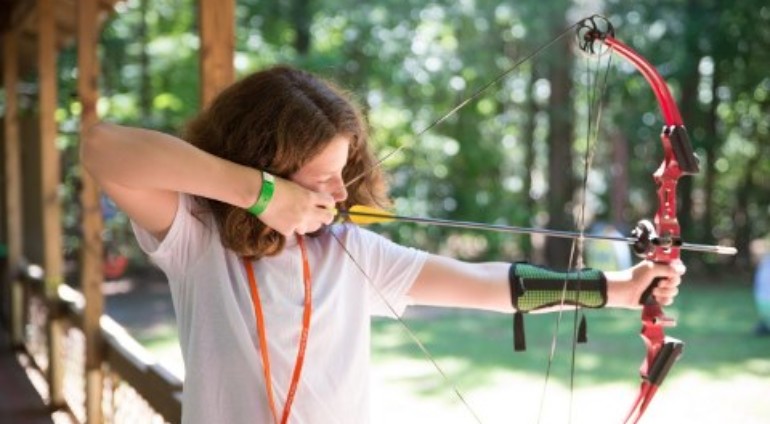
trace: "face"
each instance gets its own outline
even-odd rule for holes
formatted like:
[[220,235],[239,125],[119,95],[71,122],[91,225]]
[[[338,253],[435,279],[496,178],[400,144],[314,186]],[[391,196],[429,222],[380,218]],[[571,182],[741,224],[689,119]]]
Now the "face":
[[317,192],[326,193],[332,195],[336,202],[343,202],[347,197],[347,191],[345,187],[345,183],[342,178],[342,172],[347,162],[350,143],[349,136],[337,135],[327,144],[325,148],[309,161],[294,174],[291,176],[291,180],[306,188]]

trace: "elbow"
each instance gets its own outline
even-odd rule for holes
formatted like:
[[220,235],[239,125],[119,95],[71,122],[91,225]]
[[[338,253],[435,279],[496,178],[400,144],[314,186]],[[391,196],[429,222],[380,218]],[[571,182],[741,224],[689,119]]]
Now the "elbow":
[[81,165],[88,171],[93,174],[96,169],[96,164],[100,161],[99,157],[103,154],[103,149],[109,130],[109,124],[98,122],[82,131],[81,136],[79,153]]

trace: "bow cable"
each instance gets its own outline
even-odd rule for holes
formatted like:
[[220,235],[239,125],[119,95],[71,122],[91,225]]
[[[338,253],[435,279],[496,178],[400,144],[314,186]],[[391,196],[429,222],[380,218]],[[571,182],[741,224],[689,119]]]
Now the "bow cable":
[[[576,224],[578,232],[571,245],[568,266],[568,275],[574,271],[579,274],[584,267],[584,246],[586,238],[592,238],[585,235],[586,213],[586,208],[588,193],[587,186],[588,176],[591,171],[597,143],[603,103],[601,99],[606,89],[612,58],[609,54],[601,83],[598,83],[601,65],[598,59],[593,69],[586,54],[586,64],[588,84],[586,132],[582,176],[579,196],[580,204],[577,211]],[[538,423],[542,420],[552,368],[556,352],[559,331],[564,314],[564,307],[566,302],[567,280],[565,279],[562,289],[560,308],[555,319],[548,359],[539,406]],[[572,421],[573,413],[576,355],[580,329],[579,324],[585,322],[585,315],[579,320],[580,308],[576,305],[573,310],[573,325],[572,332],[569,389],[568,423]],[[577,297],[580,298],[580,285],[577,284]],[[578,36],[584,20],[578,24]]]
[[[470,95],[458,103],[453,107],[421,130],[414,134],[413,139],[417,139],[452,116],[469,103],[476,99],[493,86],[499,83],[520,66],[530,60],[541,52],[557,42],[581,24],[582,20],[573,24],[561,32],[552,39],[542,44],[496,76],[490,81],[483,85]],[[408,147],[408,144],[403,144],[384,155],[374,164],[349,180],[345,185],[346,188],[382,166],[384,162],[394,155]]]

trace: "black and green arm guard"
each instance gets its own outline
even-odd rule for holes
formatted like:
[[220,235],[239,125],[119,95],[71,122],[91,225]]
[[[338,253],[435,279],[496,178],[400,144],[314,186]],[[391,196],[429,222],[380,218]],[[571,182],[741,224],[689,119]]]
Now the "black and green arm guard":
[[525,313],[545,308],[564,304],[588,308],[601,308],[606,304],[607,296],[607,288],[606,279],[603,272],[588,268],[576,271],[562,272],[556,271],[526,263],[513,263],[509,270],[509,280],[512,304],[517,311]]
[[[606,305],[607,299],[607,283],[604,273],[598,270],[588,268],[580,270],[565,272],[557,271],[525,263],[513,263],[509,270],[509,280],[511,301],[516,312],[514,316],[514,347],[516,351],[525,350],[526,346],[524,333],[523,314],[541,309],[563,305],[568,305],[587,308],[600,308]],[[585,317],[582,318],[578,332],[578,341],[582,342],[587,339]]]

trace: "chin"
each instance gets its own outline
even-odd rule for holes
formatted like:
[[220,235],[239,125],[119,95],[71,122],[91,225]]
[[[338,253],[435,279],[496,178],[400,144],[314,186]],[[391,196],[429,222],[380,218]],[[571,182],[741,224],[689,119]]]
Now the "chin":
[[320,236],[329,231],[330,226],[329,225],[325,225],[316,231],[309,233],[304,234],[309,237],[316,237]]

